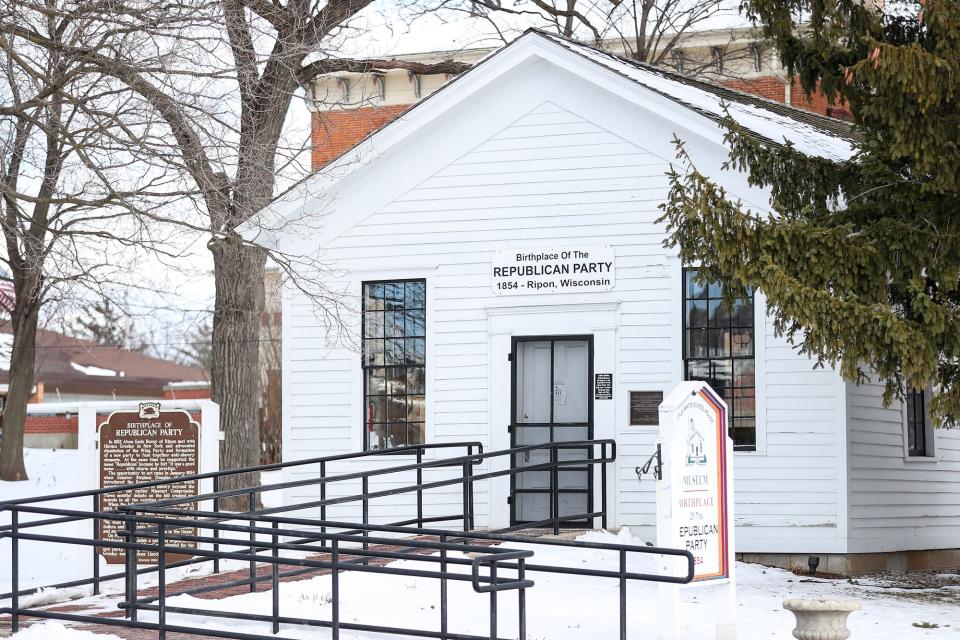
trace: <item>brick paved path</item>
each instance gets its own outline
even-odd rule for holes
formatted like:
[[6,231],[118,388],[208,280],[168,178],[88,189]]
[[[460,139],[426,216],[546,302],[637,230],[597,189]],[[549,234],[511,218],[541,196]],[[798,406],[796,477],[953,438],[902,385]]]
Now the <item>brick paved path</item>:
[[[123,618],[123,610],[103,611],[104,600],[119,603],[123,598],[122,593],[117,595],[100,597],[96,602],[52,605],[36,608],[46,611],[92,616],[96,618]],[[167,595],[171,596],[202,587],[249,579],[249,569],[242,569],[218,574],[184,579],[167,585]],[[72,627],[95,633],[112,634],[126,640],[153,640],[157,638],[157,631],[150,629],[139,629],[119,627],[105,624],[63,622]],[[207,599],[217,599],[251,592],[249,583],[230,586],[193,595],[198,598]],[[280,582],[293,582],[331,573],[330,569],[316,568],[295,576],[280,577]],[[166,633],[167,640],[194,640],[212,638],[205,634],[182,634]],[[10,616],[0,616],[0,637],[10,634]],[[153,586],[138,590],[139,598],[158,596],[158,586]],[[410,551],[410,547],[377,545],[370,550],[395,551],[403,549]],[[257,566],[257,576],[271,576],[271,564]],[[257,583],[257,591],[270,591],[271,583],[269,578]],[[21,629],[41,620],[20,616]],[[372,558],[368,564],[383,566],[394,559]],[[280,564],[280,573],[293,569],[308,569],[301,566]],[[330,561],[330,554],[308,556],[310,560]],[[341,554],[341,561],[346,561],[356,557],[343,550]],[[474,539],[473,544],[485,545],[484,541]],[[420,541],[432,538],[420,537]],[[425,554],[432,550],[423,550]]]

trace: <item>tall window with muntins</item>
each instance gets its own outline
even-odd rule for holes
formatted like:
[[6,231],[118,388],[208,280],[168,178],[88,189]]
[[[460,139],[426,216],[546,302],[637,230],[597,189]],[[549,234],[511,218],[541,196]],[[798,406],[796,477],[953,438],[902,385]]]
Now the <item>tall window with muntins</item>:
[[364,444],[366,449],[384,449],[424,443],[425,403],[425,333],[426,329],[425,279],[363,283],[362,354],[365,408],[364,421]]
[[908,456],[928,456],[926,432],[926,420],[925,391],[910,389],[906,396],[906,418],[908,449]]
[[686,380],[704,380],[724,399],[728,406],[730,432],[736,450],[751,451],[756,449],[754,318],[753,293],[729,305],[725,302],[722,287],[716,283],[699,284],[696,269],[684,269],[683,309],[684,375]]

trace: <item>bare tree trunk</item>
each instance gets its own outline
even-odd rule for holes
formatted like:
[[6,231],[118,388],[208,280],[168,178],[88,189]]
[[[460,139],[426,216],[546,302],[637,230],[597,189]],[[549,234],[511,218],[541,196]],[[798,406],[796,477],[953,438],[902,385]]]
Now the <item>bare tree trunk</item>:
[[[210,242],[210,248],[214,258],[216,299],[213,326],[213,340],[212,399],[220,405],[221,428],[227,436],[220,443],[220,469],[234,469],[260,465],[260,438],[258,426],[258,396],[260,387],[259,352],[260,318],[264,295],[263,276],[266,254],[262,249],[242,243],[235,235]],[[237,474],[223,478],[220,484],[221,490],[258,486],[258,474]],[[239,496],[221,501],[221,508],[234,512],[248,509],[247,496]]]
[[3,416],[3,436],[0,440],[0,480],[9,481],[28,480],[24,463],[23,452],[24,433],[28,402],[33,390],[35,373],[36,339],[38,320],[38,308],[34,305],[30,305],[23,311],[24,317],[14,321],[14,336],[9,369],[12,374],[10,380],[6,404]]

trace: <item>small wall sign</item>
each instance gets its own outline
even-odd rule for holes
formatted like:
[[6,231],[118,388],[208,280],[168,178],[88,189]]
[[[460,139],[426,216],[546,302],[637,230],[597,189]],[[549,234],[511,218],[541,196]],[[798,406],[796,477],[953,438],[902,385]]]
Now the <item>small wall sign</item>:
[[611,291],[615,286],[615,260],[613,247],[607,246],[582,246],[557,249],[522,249],[497,251],[492,259],[491,268],[493,294],[506,295],[592,292]]
[[659,407],[663,400],[664,396],[663,391],[629,391],[629,408],[630,426],[657,426],[659,423]]
[[609,400],[613,398],[613,373],[597,373],[595,376],[594,386],[595,400]]

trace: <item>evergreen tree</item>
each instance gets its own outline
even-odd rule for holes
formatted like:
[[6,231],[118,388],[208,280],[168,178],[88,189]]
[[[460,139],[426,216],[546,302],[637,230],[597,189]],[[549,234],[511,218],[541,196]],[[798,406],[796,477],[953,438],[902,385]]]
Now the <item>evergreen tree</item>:
[[843,163],[805,156],[790,146],[767,145],[743,133],[729,118],[725,124],[731,152],[728,166],[747,172],[752,184],[770,188],[772,215],[748,210],[695,168],[678,140],[682,171],[671,170],[669,198],[663,207],[669,246],[676,246],[683,261],[702,265],[703,277],[723,281],[732,297],[749,285],[765,292],[778,329],[823,364],[838,365],[846,379],[861,381],[866,377],[886,383],[886,403],[911,388],[935,387],[931,412],[940,422],[960,420],[960,119],[957,104],[960,93],[960,3],[956,0],[929,0],[917,3],[886,3],[882,11],[869,2],[749,0],[742,7],[778,49],[788,72],[794,75],[808,94],[821,90],[854,113],[855,157]]

